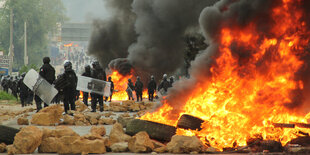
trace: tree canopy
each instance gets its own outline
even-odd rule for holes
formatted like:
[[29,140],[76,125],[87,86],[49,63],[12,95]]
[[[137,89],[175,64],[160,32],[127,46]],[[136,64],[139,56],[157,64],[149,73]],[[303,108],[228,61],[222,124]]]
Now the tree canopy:
[[4,50],[7,55],[9,50],[10,26],[10,10],[13,9],[13,24],[14,32],[13,36],[14,52],[14,66],[18,68],[24,64],[24,22],[28,23],[27,24],[27,42],[28,48],[27,48],[29,60],[29,64],[40,64],[43,56],[48,56],[48,33],[55,31],[57,23],[62,22],[66,19],[65,14],[65,8],[63,5],[61,0],[0,0],[5,3],[1,9],[0,7],[0,50]]

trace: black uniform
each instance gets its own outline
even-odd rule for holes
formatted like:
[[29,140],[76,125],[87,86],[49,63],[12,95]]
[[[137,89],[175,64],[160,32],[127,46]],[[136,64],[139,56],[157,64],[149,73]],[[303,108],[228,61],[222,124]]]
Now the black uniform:
[[170,85],[170,84],[165,77],[161,82],[158,87],[158,91],[161,91],[159,90],[163,89],[165,93],[166,93]]
[[148,83],[148,95],[149,101],[153,101],[154,97],[154,94],[156,90],[156,81],[154,79],[150,79],[152,80]]
[[[100,111],[102,112],[104,107],[103,106],[103,95],[102,95],[95,93],[91,93],[91,102],[92,112],[95,112],[96,110],[97,103],[99,102],[100,107]],[[106,81],[106,74],[104,70],[99,66],[99,63],[98,63],[94,65],[94,69],[93,69],[91,77],[95,79],[103,80]]]
[[[76,92],[77,82],[77,77],[75,73],[72,69],[66,69],[63,75],[63,78],[67,81],[67,85],[63,88],[64,98],[64,109],[66,114],[69,109],[74,110],[75,110],[75,96],[74,92]],[[70,105],[70,109],[69,107]]]
[[137,80],[135,84],[135,88],[137,99],[138,102],[140,98],[140,101],[142,101],[142,97],[143,87],[143,83],[139,80],[141,79],[137,79]]
[[[85,72],[81,75],[87,77],[91,77],[91,70],[90,66],[86,67],[85,68]],[[87,92],[83,92],[83,101],[86,106],[88,106],[88,101],[89,93]]]
[[[51,84],[55,81],[55,71],[54,67],[53,67],[49,64],[50,60],[48,57],[44,57],[46,58],[43,58],[43,63],[44,63],[40,69],[39,75],[42,77]],[[35,96],[35,100],[37,108],[37,112],[38,111],[42,109],[42,101],[36,94]],[[47,107],[48,106],[45,102],[44,105],[44,107]]]
[[174,82],[174,78],[172,77],[170,77],[169,80],[169,88],[172,87],[172,86]]

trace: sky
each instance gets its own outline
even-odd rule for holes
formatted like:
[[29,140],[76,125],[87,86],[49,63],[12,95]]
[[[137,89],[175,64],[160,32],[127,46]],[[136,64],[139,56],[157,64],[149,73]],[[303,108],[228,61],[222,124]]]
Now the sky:
[[69,22],[79,23],[82,22],[87,22],[91,23],[93,19],[97,18],[101,19],[105,19],[109,17],[109,14],[106,8],[105,7],[105,1],[109,1],[107,0],[62,0],[66,9],[66,14],[68,18],[69,16]]

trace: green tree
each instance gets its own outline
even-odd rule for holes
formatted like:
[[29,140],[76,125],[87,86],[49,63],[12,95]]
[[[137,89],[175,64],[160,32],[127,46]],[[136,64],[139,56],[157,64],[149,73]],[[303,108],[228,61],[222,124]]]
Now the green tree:
[[4,5],[0,12],[0,49],[2,48],[7,54],[9,50],[10,17],[10,10],[13,9],[14,18],[13,22],[14,34],[13,41],[14,39],[14,66],[18,67],[23,66],[24,62],[24,22],[28,23],[27,24],[27,39],[28,51],[29,63],[34,64],[42,64],[42,57],[47,56],[48,54],[48,33],[54,31],[58,22],[62,22],[66,20],[65,13],[65,9],[61,0],[0,0],[0,1],[4,1]]

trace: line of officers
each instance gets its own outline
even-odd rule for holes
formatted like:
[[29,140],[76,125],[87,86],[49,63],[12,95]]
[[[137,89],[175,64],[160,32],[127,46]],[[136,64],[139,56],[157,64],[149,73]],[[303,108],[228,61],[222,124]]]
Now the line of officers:
[[[51,84],[54,84],[56,88],[59,92],[53,100],[52,103],[59,104],[62,100],[64,104],[64,110],[66,114],[70,110],[75,110],[75,101],[79,99],[80,92],[76,90],[77,84],[78,79],[72,67],[72,63],[67,59],[64,63],[64,73],[57,76],[57,80],[55,77],[55,71],[54,67],[50,63],[50,57],[43,57],[43,64],[40,68],[39,75]],[[49,106],[41,100],[39,96],[38,96],[26,86],[23,82],[26,73],[22,73],[21,76],[17,76],[14,78],[8,75],[1,78],[1,86],[7,93],[9,89],[11,89],[12,95],[20,99],[22,107],[29,105],[32,105],[34,99],[36,104],[37,112],[42,109],[42,102],[45,107]],[[94,61],[92,64],[92,69],[89,64],[85,66],[85,71],[82,76],[90,77],[96,79],[107,81],[106,74],[104,70],[100,65],[98,61]],[[128,95],[128,100],[134,100],[133,91],[136,91],[137,101],[142,101],[143,84],[138,76],[134,86],[130,78],[128,79],[128,83],[126,91]],[[90,93],[91,99],[91,104],[92,112],[96,112],[96,108],[98,103],[99,103],[101,113],[104,109],[103,100],[107,101],[109,97],[103,97],[102,95],[94,93]],[[170,77],[168,82],[166,73],[165,75],[164,73],[163,78],[158,87],[158,91],[159,91],[164,95],[167,91],[170,86],[171,88],[174,81],[174,76]],[[151,76],[151,79],[148,84],[148,99],[152,102],[154,98],[154,94],[156,90],[157,86],[154,76]],[[84,104],[88,106],[88,102],[89,92],[83,92],[83,100]],[[107,82],[111,82],[111,90],[110,103],[114,90],[114,84],[111,77],[109,77]]]
[[[158,89],[157,86],[157,85],[153,75],[151,76],[151,80],[149,81],[147,86],[148,92],[148,97],[149,101],[153,101],[154,99],[154,94],[156,90],[156,87],[158,90],[161,94],[162,95],[166,95],[167,93],[168,88],[172,87],[172,85],[174,82],[174,78],[172,75],[169,79],[169,81],[168,82],[167,74],[165,74],[164,73],[163,78],[158,87]],[[131,92],[135,91],[136,93],[137,101],[142,101],[143,85],[139,76],[137,76],[137,79],[134,86],[133,81],[132,83],[131,79],[128,79],[127,87],[126,91],[128,96],[128,100],[134,100],[133,93]]]

